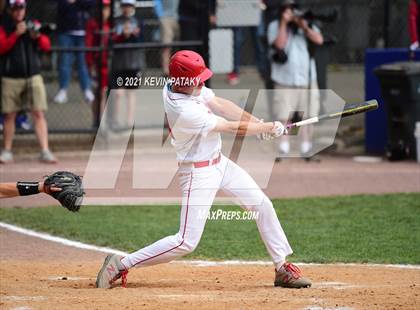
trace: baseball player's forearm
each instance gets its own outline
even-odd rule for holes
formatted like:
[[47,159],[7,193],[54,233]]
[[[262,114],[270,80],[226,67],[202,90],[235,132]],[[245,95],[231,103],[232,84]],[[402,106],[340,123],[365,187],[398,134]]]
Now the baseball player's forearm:
[[18,191],[16,182],[12,183],[1,183],[0,186],[0,198],[4,198],[11,197],[19,196],[19,192]]
[[[32,195],[45,192],[44,180],[39,182],[16,182],[0,183],[0,198],[9,198],[19,196],[23,196]],[[50,192],[54,192],[61,191],[61,188],[54,185],[49,188]]]
[[[12,182],[8,183],[0,183],[0,198],[9,198],[19,196],[21,196],[22,191],[24,192],[26,187],[32,191],[29,192],[33,194],[34,194],[45,191],[43,189],[43,182]],[[25,184],[30,184],[27,186],[25,186]],[[19,186],[21,186],[21,188],[19,191]]]
[[261,122],[260,120],[251,114],[241,108],[237,105],[231,101],[220,97],[215,97],[209,104],[210,109],[216,114],[225,118],[229,120],[236,121]]
[[214,131],[235,134],[240,135],[238,136],[257,135],[263,133],[269,133],[273,130],[274,124],[273,122],[263,122],[241,121],[228,121],[224,119],[219,119],[215,128]]

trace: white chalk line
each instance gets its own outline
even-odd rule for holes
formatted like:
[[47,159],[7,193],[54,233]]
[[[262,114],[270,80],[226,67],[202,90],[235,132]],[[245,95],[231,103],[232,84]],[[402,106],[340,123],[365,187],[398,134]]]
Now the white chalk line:
[[[49,234],[39,232],[3,222],[0,222],[0,227],[14,232],[33,237],[57,243],[63,245],[76,248],[111,254],[115,254],[124,256],[129,254],[128,253],[107,247],[102,247],[71,240],[65,238],[53,236]],[[177,260],[170,263],[179,264],[184,264],[202,267],[220,266],[229,265],[272,265],[272,261],[251,261],[233,260],[219,261],[197,260]],[[373,264],[369,263],[365,264],[351,263],[335,263],[331,264],[309,263],[295,263],[302,266],[326,266],[330,265],[339,266],[354,266],[381,267],[390,268],[413,269],[420,270],[420,265],[398,264]]]
[[42,301],[48,299],[44,296],[2,296],[2,300],[9,301]]
[[57,243],[67,246],[71,247],[100,252],[121,255],[128,255],[125,252],[110,248],[106,247],[101,247],[67,239],[60,237],[53,236],[46,233],[42,233],[20,227],[2,222],[0,222],[0,227],[19,233],[25,235],[30,236],[41,239]]

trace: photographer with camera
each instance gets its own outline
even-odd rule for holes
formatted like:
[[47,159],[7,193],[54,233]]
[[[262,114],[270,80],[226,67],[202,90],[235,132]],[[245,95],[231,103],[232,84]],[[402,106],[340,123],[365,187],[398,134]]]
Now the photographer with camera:
[[4,116],[4,148],[0,156],[0,163],[8,163],[13,161],[12,144],[15,131],[15,120],[18,112],[24,110],[31,110],[35,129],[41,149],[40,161],[51,163],[55,163],[56,159],[49,149],[48,142],[48,134],[47,123],[43,112],[47,109],[47,104],[45,86],[40,71],[41,67],[40,62],[40,51],[48,51],[50,48],[50,41],[48,37],[38,32],[41,26],[39,22],[29,22],[25,21],[26,9],[26,0],[10,0],[7,12],[2,19],[0,29],[0,66],[2,89],[2,95],[1,99]]
[[[274,95],[273,106],[273,114],[274,119],[278,119],[283,123],[287,123],[289,116],[289,111],[309,111],[309,115],[305,115],[305,117],[310,117],[318,115],[319,109],[319,91],[317,85],[317,80],[315,62],[311,57],[309,50],[310,45],[323,45],[323,37],[318,28],[314,25],[308,22],[301,11],[297,10],[297,3],[293,0],[283,0],[277,8],[278,12],[277,19],[271,22],[268,27],[267,36],[270,49],[271,67],[271,78],[274,83],[274,88],[277,90]],[[307,126],[301,129],[303,140],[301,144],[300,151],[302,155],[308,154],[312,148],[311,129]],[[290,145],[287,136],[283,136],[278,142],[278,150],[280,154],[288,154],[290,151]]]

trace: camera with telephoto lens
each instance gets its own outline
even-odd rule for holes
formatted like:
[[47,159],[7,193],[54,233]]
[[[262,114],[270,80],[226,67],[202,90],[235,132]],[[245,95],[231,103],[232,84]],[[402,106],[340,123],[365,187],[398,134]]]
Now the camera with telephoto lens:
[[30,31],[37,33],[40,33],[41,27],[42,29],[42,24],[37,20],[29,20],[27,23],[27,30]]
[[299,18],[302,18],[310,22],[314,21],[318,21],[326,23],[333,23],[337,20],[338,16],[338,12],[337,9],[333,8],[331,9],[318,11],[314,11],[310,9],[302,10],[295,8],[293,10],[294,17],[295,16]]
[[297,0],[271,0],[267,2],[267,9],[273,12],[278,12],[282,13],[288,7],[292,9],[295,16],[300,17],[308,21],[308,22],[313,21],[318,21],[326,23],[333,23],[337,20],[338,16],[338,12],[337,8],[323,9],[319,9],[315,10],[311,9],[302,9]]
[[55,25],[53,24],[42,24],[40,21],[36,20],[30,20],[26,22],[27,26],[27,30],[31,31],[35,33],[48,34],[55,30]]

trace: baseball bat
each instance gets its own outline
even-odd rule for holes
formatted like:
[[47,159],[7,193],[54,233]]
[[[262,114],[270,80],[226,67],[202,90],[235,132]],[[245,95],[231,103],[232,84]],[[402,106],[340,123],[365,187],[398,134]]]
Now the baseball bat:
[[311,124],[317,123],[321,121],[332,119],[340,117],[346,117],[357,114],[363,113],[374,110],[378,108],[378,104],[377,100],[371,100],[360,103],[345,104],[344,109],[341,111],[322,115],[286,125],[287,129],[298,127]]

